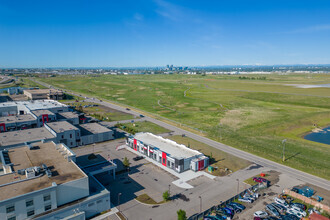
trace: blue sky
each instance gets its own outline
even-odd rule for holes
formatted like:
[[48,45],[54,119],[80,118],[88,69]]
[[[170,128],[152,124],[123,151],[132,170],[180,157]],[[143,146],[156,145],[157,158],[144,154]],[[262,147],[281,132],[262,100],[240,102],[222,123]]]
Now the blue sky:
[[295,1],[267,0],[260,1],[214,0],[179,0],[175,1],[163,0],[40,0],[0,0],[0,67],[123,67],[146,66],[163,66],[170,64],[182,66],[258,64],[262,65],[283,64],[330,64],[330,1],[326,0]]

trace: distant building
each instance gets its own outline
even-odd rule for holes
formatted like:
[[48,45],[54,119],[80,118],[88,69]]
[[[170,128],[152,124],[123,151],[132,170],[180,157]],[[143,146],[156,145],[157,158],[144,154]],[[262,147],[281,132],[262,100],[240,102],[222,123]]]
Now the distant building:
[[81,137],[80,131],[78,128],[66,121],[61,121],[57,122],[45,123],[45,128],[56,137],[56,143],[63,143],[71,148],[72,147],[76,147],[80,145]]
[[160,163],[164,166],[174,170],[179,173],[183,172],[190,169],[194,171],[198,171],[203,169],[207,167],[209,163],[209,158],[205,156],[200,152],[189,148],[184,145],[180,144],[168,139],[149,133],[137,133],[136,135],[127,137],[126,142],[127,146],[143,154],[159,163]]
[[77,113],[73,112],[61,112],[63,113],[58,113],[57,115],[58,121],[67,121],[74,125],[78,125],[79,123],[79,115]]
[[79,168],[76,163],[76,156],[65,144],[56,144],[52,142],[45,143],[39,142],[34,144],[8,150],[0,151],[0,158],[2,159],[0,179],[0,219],[12,220],[35,219],[84,219],[89,218],[99,213],[110,209],[110,192],[103,187],[93,176],[87,176],[84,171]]
[[97,123],[85,123],[87,124],[82,124],[76,127],[80,128],[81,134],[81,145],[85,145],[111,140],[115,139],[114,138],[114,134],[113,130],[111,130]]
[[64,99],[64,94],[61,90],[49,89],[35,89],[31,90],[24,90],[23,93],[26,96],[31,100],[39,100],[46,99],[59,100]]

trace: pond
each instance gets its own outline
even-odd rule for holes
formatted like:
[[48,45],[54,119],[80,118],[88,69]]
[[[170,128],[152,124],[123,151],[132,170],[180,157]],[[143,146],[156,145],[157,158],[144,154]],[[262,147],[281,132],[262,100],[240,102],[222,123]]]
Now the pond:
[[307,134],[304,138],[304,139],[312,141],[321,143],[330,145],[330,126],[327,127],[323,129],[318,132],[314,132]]

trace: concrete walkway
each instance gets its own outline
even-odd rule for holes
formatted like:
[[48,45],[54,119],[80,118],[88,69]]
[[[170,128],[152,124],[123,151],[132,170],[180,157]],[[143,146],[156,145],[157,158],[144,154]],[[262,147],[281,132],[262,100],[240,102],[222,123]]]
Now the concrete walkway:
[[189,189],[194,188],[193,186],[187,183],[187,182],[200,176],[204,176],[209,178],[213,180],[214,179],[217,177],[203,171],[199,171],[195,172],[191,170],[188,170],[181,173],[177,173],[177,172],[169,168],[162,165],[163,164],[158,163],[152,159],[147,157],[141,153],[130,148],[125,145],[123,145],[119,147],[122,148],[124,148],[131,152],[140,156],[144,156],[144,159],[150,162],[166,171],[180,179],[171,182],[175,185],[181,188],[185,189]]

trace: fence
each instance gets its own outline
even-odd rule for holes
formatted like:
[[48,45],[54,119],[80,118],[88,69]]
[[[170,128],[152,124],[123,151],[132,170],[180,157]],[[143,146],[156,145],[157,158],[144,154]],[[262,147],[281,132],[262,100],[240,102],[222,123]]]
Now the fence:
[[[203,217],[212,213],[212,211],[219,209],[219,208],[224,206],[232,202],[237,199],[241,198],[243,196],[248,192],[252,190],[252,191],[257,190],[264,188],[264,184],[259,184],[259,183],[245,190],[231,198],[223,202],[218,205],[216,205],[210,208],[203,212],[195,214],[187,219],[190,220],[198,220],[203,219]],[[267,185],[266,187],[268,187]]]
[[283,191],[284,193],[301,200],[306,203],[309,204],[310,204],[327,212],[330,213],[330,208],[329,206],[316,201],[302,195],[294,192],[288,189],[286,189]]

